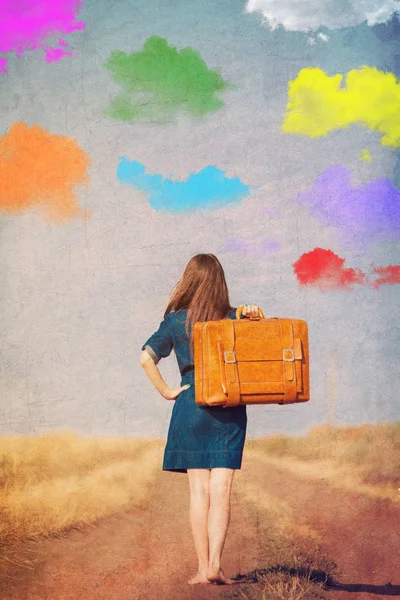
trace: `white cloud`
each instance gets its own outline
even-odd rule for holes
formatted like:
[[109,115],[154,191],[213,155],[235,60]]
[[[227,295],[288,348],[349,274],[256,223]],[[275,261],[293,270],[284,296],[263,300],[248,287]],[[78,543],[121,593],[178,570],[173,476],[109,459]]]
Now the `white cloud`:
[[272,31],[282,25],[287,31],[301,31],[306,32],[315,31],[322,27],[330,29],[338,29],[351,26],[356,26],[366,21],[370,26],[388,21],[396,11],[400,11],[400,0],[248,0],[245,10],[249,12],[261,12],[263,16],[263,21]]

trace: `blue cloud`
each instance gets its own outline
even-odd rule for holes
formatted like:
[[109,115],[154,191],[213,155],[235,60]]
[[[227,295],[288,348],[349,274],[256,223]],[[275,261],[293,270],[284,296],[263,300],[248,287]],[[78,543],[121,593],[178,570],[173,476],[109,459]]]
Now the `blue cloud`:
[[173,180],[158,174],[148,174],[144,165],[137,161],[131,161],[125,157],[121,157],[117,169],[117,177],[121,183],[131,184],[135,189],[145,193],[151,207],[160,212],[182,213],[198,209],[211,210],[220,208],[226,205],[239,204],[250,192],[250,188],[237,177],[228,178],[225,173],[214,166],[207,166],[197,173],[191,173],[185,181]]

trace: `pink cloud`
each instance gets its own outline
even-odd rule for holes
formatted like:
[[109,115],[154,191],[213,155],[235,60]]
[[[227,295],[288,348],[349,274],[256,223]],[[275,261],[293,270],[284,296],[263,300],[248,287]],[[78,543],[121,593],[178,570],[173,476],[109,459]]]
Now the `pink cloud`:
[[[85,26],[84,22],[77,20],[77,13],[82,5],[82,0],[28,0],[22,3],[15,2],[15,0],[2,0],[2,13],[0,23],[0,54],[14,53],[17,57],[26,52],[38,49],[45,50],[45,58],[47,62],[59,61],[63,56],[72,55],[71,51],[67,50],[67,43],[64,39],[59,37],[56,44],[52,43],[46,43],[47,39],[54,36],[67,35],[77,30],[82,30]],[[7,61],[3,56],[0,60],[0,72],[7,73]]]

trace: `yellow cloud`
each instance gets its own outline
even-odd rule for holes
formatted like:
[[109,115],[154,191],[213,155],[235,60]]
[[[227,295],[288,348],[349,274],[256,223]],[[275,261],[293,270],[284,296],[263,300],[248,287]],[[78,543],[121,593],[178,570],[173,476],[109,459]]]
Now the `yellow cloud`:
[[342,87],[343,76],[339,74],[330,77],[320,68],[306,68],[301,70],[296,78],[289,83],[289,99],[286,116],[281,128],[283,132],[307,135],[311,137],[321,137],[336,129],[345,128],[356,123],[362,123],[367,127],[382,134],[381,142],[383,146],[390,146],[397,149],[400,145],[400,83],[393,73],[380,71],[374,67],[365,66],[360,69],[349,71],[346,78],[346,84]]

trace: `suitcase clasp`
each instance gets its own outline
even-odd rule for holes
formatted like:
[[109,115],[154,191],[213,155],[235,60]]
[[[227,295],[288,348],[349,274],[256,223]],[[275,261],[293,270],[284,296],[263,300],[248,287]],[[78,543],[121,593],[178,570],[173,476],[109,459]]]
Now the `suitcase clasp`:
[[282,353],[284,362],[292,362],[295,360],[294,351],[293,349],[283,349]]
[[[229,351],[224,351],[224,362],[228,364],[231,364],[236,363],[236,356],[234,351],[232,349],[231,351],[227,350]],[[228,357],[230,356],[231,358]]]

